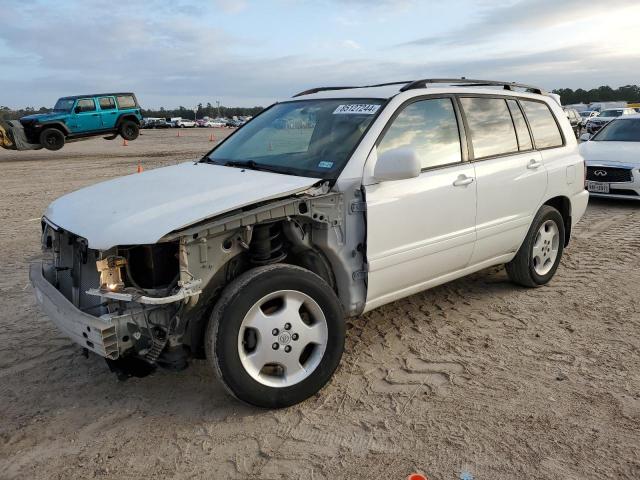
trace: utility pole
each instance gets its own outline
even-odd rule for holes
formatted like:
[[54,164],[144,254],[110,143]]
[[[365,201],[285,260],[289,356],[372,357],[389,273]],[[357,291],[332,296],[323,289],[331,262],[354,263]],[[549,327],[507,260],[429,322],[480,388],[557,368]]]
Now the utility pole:
[[216,100],[217,108],[218,118],[220,118],[220,101],[218,100]]

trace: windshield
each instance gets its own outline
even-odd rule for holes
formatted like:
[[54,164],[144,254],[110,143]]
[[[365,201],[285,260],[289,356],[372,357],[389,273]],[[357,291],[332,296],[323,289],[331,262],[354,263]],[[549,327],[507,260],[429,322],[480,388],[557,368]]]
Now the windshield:
[[635,119],[623,119],[615,120],[607,124],[598,134],[593,137],[593,141],[611,141],[634,142],[640,142],[640,118]]
[[347,162],[351,153],[381,108],[383,100],[375,99],[343,99],[341,100],[309,100],[288,102],[275,105],[249,122],[208,155],[208,160],[220,164],[274,171],[280,173],[329,179],[334,179]]
[[75,100],[74,99],[70,99],[60,98],[56,103],[53,109],[55,111],[70,112],[75,102]]
[[590,117],[591,113],[590,111],[584,111],[579,114],[583,117]]
[[617,110],[605,110],[598,115],[601,117],[617,117],[622,115],[623,111],[619,109]]

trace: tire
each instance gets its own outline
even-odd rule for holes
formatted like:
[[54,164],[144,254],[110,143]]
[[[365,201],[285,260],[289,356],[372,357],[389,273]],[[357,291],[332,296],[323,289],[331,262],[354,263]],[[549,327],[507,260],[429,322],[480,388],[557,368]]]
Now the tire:
[[[256,268],[244,273],[226,287],[213,309],[205,335],[205,349],[207,358],[218,378],[231,395],[248,404],[264,408],[283,408],[299,403],[318,392],[331,378],[340,361],[344,347],[345,331],[344,313],[336,294],[321,277],[300,267],[282,264],[274,264]],[[324,338],[324,344],[315,342]]]
[[555,274],[561,259],[565,242],[565,228],[563,218],[558,210],[545,204],[536,214],[525,239],[513,260],[506,264],[506,270],[510,280],[523,286],[532,288],[542,286],[548,283]]
[[64,133],[60,130],[56,128],[47,128],[41,132],[39,139],[42,146],[47,149],[53,151],[60,150],[64,146],[65,142],[65,137]]
[[139,135],[139,126],[134,122],[130,120],[124,120],[121,124],[119,128],[119,132],[122,138],[128,141],[131,141],[137,139]]

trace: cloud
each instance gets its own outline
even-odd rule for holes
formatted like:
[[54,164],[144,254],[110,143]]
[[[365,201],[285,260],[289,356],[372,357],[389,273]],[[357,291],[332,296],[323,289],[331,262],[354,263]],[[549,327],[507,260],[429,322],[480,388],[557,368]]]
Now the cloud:
[[353,40],[347,39],[342,42],[343,47],[355,50],[360,50],[362,47],[357,42]]
[[[345,32],[320,31],[320,37],[308,39],[307,25],[295,30],[289,38],[275,30],[289,20],[275,24],[275,29],[263,33],[234,28],[231,17],[219,22],[219,12],[212,12],[212,3],[150,0],[152,7],[134,2],[126,9],[113,9],[107,0],[62,1],[52,3],[28,0],[5,0],[0,18],[0,90],[3,94],[2,102],[16,107],[50,105],[61,95],[113,90],[134,90],[144,105],[148,107],[190,105],[220,99],[225,105],[264,105],[317,85],[365,84],[425,77],[482,77],[536,84],[546,88],[629,84],[636,80],[640,51],[631,47],[626,51],[596,37],[586,35],[577,40],[594,43],[571,48],[545,49],[539,45],[536,52],[501,49],[460,49],[455,55],[415,55],[413,49],[376,50],[365,32],[355,29]],[[488,26],[507,21],[485,10],[480,17]],[[528,25],[546,25],[550,20],[542,13]],[[521,0],[529,6],[545,4],[548,0]],[[376,5],[396,5],[398,0],[378,0]],[[296,54],[289,54],[283,40],[290,41]],[[347,0],[349,5],[365,4],[364,0]],[[275,38],[276,48],[262,48]],[[313,48],[318,39],[326,43],[322,48]],[[248,19],[256,6],[250,4],[247,14]],[[393,39],[390,27],[385,35]],[[369,17],[361,16],[363,26]],[[246,17],[235,17],[241,24]],[[340,13],[331,11],[328,18]]]
[[545,28],[569,23],[594,17],[617,9],[634,8],[638,7],[638,3],[627,0],[608,0],[599,2],[580,0],[520,0],[505,6],[488,8],[482,12],[477,20],[461,27],[449,31],[442,34],[423,37],[396,45],[399,46],[415,46],[441,44],[462,45],[469,43],[478,43],[508,33],[527,31],[536,28]]
[[214,5],[221,10],[226,13],[234,14],[239,13],[243,11],[247,8],[247,4],[246,0],[214,0]]

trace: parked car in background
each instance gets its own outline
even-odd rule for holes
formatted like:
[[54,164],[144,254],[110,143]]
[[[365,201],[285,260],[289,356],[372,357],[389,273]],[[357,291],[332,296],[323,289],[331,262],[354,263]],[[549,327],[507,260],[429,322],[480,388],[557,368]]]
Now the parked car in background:
[[582,128],[585,128],[587,121],[593,117],[598,116],[599,112],[590,110],[585,110],[578,113],[580,114],[582,121]]
[[239,127],[241,124],[241,122],[237,120],[231,119],[230,119],[226,121],[225,125],[226,127],[235,128]]
[[[287,407],[313,396],[331,379],[345,347],[346,318],[495,265],[504,265],[512,282],[530,288],[543,286],[552,280],[574,228],[586,209],[589,195],[584,188],[584,165],[571,127],[559,104],[538,87],[498,81],[431,79],[357,88],[323,87],[308,90],[269,107],[238,131],[220,142],[202,159],[109,180],[63,196],[49,205],[42,219],[43,261],[31,263],[30,276],[38,303],[60,329],[86,349],[107,359],[111,369],[125,375],[128,369],[160,365],[186,369],[190,356],[205,355],[210,367],[229,393],[251,405],[273,408]],[[272,128],[283,121],[294,128]]]
[[594,102],[590,103],[588,109],[596,111],[601,112],[608,109],[625,108],[627,107],[627,101],[608,101],[606,102]]
[[23,117],[19,120],[30,143],[38,143],[48,150],[60,150],[66,142],[97,136],[109,135],[106,139],[114,139],[118,134],[127,140],[135,140],[138,136],[143,117],[137,99],[133,93],[107,93],[103,94],[81,95],[60,98],[50,113],[36,114]]
[[640,114],[620,116],[607,124],[598,132],[589,139],[585,133],[584,141],[580,146],[580,152],[586,161],[587,171],[587,189],[593,195],[640,200]]
[[206,120],[200,125],[201,127],[212,128],[221,128],[225,126],[225,123],[215,120]]
[[174,125],[177,128],[194,128],[197,126],[196,121],[188,119],[184,119],[180,118],[180,119],[175,120]]
[[587,132],[592,135],[594,134],[610,121],[620,116],[633,115],[638,113],[634,109],[625,107],[626,108],[618,108],[603,110],[599,115],[588,120],[586,127]]
[[576,138],[580,135],[580,133],[582,126],[582,118],[578,112],[574,109],[565,107],[563,109],[575,134]]

